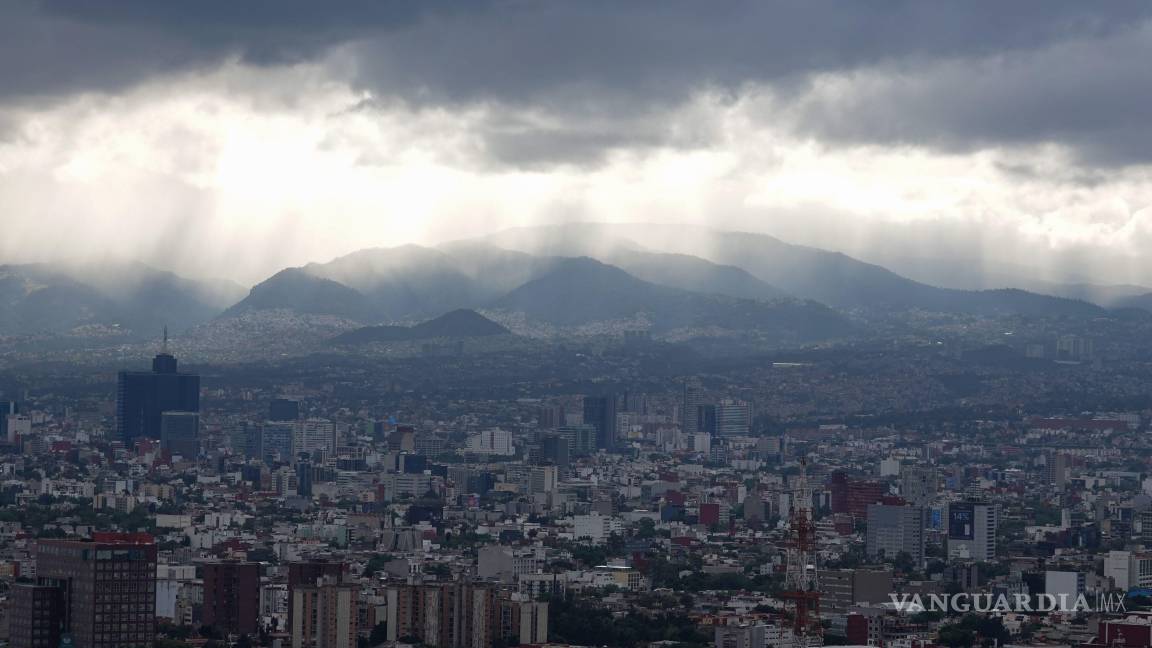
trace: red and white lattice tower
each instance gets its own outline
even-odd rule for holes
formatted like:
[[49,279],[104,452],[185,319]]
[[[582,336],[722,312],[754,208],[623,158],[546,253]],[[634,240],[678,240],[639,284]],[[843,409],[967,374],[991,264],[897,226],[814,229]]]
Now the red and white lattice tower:
[[809,648],[822,645],[822,628],[820,618],[820,595],[816,562],[816,532],[812,511],[812,493],[807,482],[806,463],[802,461],[800,471],[793,483],[789,516],[786,572],[784,590],[779,596],[787,602],[793,617],[794,648]]

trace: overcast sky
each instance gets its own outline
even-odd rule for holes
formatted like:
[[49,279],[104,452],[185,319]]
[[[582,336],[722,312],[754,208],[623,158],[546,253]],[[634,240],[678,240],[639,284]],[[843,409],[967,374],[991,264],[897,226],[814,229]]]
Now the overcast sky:
[[366,246],[438,242],[516,225],[580,220],[687,222],[758,231],[886,262],[921,256],[965,257],[996,267],[1033,267],[1052,276],[1092,275],[1095,281],[1152,283],[1152,73],[1152,4],[1144,2],[1018,1],[600,2],[317,0],[158,2],[152,0],[2,0],[0,9],[0,261],[133,258],[188,274],[258,281],[280,267],[329,258]]

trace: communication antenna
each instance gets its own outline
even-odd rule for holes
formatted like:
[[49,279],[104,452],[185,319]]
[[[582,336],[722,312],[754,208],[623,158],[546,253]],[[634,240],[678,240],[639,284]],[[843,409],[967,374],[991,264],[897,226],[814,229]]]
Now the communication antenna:
[[793,648],[811,648],[822,645],[822,628],[820,620],[820,603],[821,595],[817,575],[816,559],[817,555],[816,532],[811,509],[812,495],[807,479],[807,460],[801,460],[800,471],[792,483],[791,504],[789,515],[785,589],[779,596],[786,601],[793,615],[792,644]]

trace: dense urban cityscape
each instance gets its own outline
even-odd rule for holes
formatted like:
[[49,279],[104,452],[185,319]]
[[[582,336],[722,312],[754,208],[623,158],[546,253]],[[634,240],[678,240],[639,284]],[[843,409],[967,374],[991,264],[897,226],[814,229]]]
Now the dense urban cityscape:
[[717,0],[195,0],[0,0],[0,648],[1152,648],[1152,111],[1152,3],[1142,0]]
[[[1130,364],[1071,334],[1020,350],[1024,368],[1001,367],[1011,348],[983,355],[978,337],[971,348],[800,349],[753,358],[674,359],[688,350],[637,331],[567,341],[558,348],[485,346],[484,337],[460,338],[409,356],[312,356],[269,363],[207,366],[191,372],[174,356],[165,330],[153,360],[118,369],[27,366],[4,385],[2,572],[6,588],[1,627],[13,647],[146,645],[379,646],[477,647],[527,645],[779,647],[848,644],[913,648],[996,643],[1027,646],[1148,645],[1152,614],[1143,612],[1152,590],[1152,482],[1147,435],[1152,395],[1123,386],[1134,378]],[[1041,397],[1060,388],[1080,394],[1055,410]],[[684,365],[709,366],[707,374],[680,373]],[[523,381],[548,364],[549,380]]]

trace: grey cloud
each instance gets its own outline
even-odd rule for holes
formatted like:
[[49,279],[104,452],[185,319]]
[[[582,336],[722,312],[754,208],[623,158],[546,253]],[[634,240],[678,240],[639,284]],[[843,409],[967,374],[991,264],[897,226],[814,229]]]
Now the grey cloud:
[[604,100],[604,94],[663,103],[705,86],[734,89],[751,80],[795,85],[811,72],[853,69],[890,60],[968,57],[1030,49],[1077,34],[1107,34],[1146,16],[1152,7],[1138,4],[1110,4],[1107,15],[1094,15],[1090,6],[1073,2],[1020,2],[1016,3],[922,2],[847,3],[816,0],[799,1],[702,3],[694,2],[624,3],[590,0],[583,2],[503,3],[493,10],[465,16],[438,16],[384,38],[359,41],[354,48],[362,62],[360,81],[374,87],[402,87],[438,100],[519,99],[571,107]]
[[[659,122],[661,113],[702,89],[737,95],[750,83],[769,84],[780,97],[802,96],[813,73],[879,70],[912,77],[906,84],[901,76],[825,105],[815,103],[801,124],[812,132],[850,141],[907,141],[921,145],[953,146],[972,137],[978,142],[1054,140],[1066,142],[1101,160],[1142,159],[1147,148],[1145,118],[1123,105],[1146,99],[1139,61],[1125,61],[1113,70],[1070,63],[1085,91],[1080,95],[1061,85],[1061,69],[1026,62],[1071,41],[1124,46],[1125,33],[1152,17],[1152,4],[1130,0],[1093,5],[1075,0],[967,1],[889,0],[871,3],[825,0],[628,2],[585,0],[579,2],[352,0],[334,5],[313,0],[203,0],[199,2],[15,0],[0,7],[0,97],[11,99],[89,90],[115,90],[136,81],[238,59],[260,66],[324,60],[336,51],[352,59],[352,82],[380,96],[401,96],[406,102],[529,106],[571,119],[573,127],[492,133],[485,146],[495,158],[532,165],[596,161],[615,146],[659,146],[668,136],[645,127],[630,132],[596,130],[593,116]],[[1124,52],[1100,52],[1101,61]]]
[[[895,66],[863,72],[839,87],[818,86],[790,106],[800,126],[823,139],[862,143],[911,143],[961,151],[1015,144],[1055,143],[1069,146],[1086,166],[1103,166],[1147,163],[1152,149],[1152,127],[1146,107],[1152,102],[1152,78],[1147,73],[1147,61],[1152,60],[1152,24],[1144,23],[1105,38],[1063,42],[1013,57],[996,56],[972,60],[958,60],[912,68]],[[1093,177],[1082,177],[1078,180],[1091,184]]]
[[[160,72],[168,67],[238,56],[261,64],[313,59],[331,46],[349,42],[360,55],[361,80],[378,88],[392,88],[415,96],[527,100],[562,93],[566,102],[612,90],[646,94],[681,91],[704,84],[735,85],[751,80],[777,79],[817,70],[848,69],[888,59],[969,56],[1031,48],[1075,34],[1104,34],[1148,16],[1152,8],[1141,2],[1113,2],[1101,13],[1097,6],[1070,0],[991,2],[891,0],[878,3],[849,3],[826,0],[730,1],[709,4],[684,0],[622,3],[613,1],[543,2],[456,0],[352,0],[335,4],[303,0],[156,2],[152,0],[104,0],[93,2],[16,0],[3,6],[7,50],[29,71],[45,64],[60,70],[70,65],[91,72],[95,80]],[[62,81],[78,82],[78,73]]]
[[0,5],[0,96],[10,101],[89,91],[115,91],[135,83],[169,74],[207,68],[235,58],[256,65],[290,64],[314,60],[331,47],[364,36],[382,37],[390,32],[413,25],[426,13],[481,10],[484,1],[359,0],[344,2],[339,6],[311,0],[254,0],[247,2],[204,0],[197,2],[153,2],[146,0],[69,1],[63,0],[11,0]]

